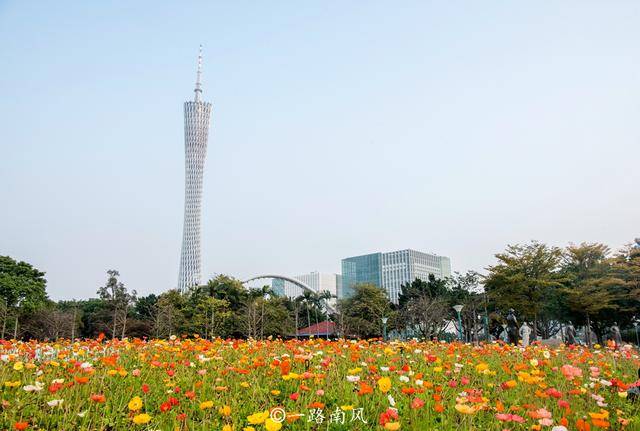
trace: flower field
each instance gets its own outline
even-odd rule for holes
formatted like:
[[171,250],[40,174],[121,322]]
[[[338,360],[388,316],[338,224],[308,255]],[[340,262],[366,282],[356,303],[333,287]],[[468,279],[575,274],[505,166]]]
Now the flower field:
[[636,351],[629,349],[558,347],[531,346],[525,349],[501,344],[471,345],[425,342],[333,341],[321,340],[209,341],[193,337],[173,340],[91,340],[80,342],[2,342],[1,352],[2,410],[0,417],[0,430],[254,430],[258,431],[297,430],[553,430],[640,429],[640,402],[632,403],[626,392],[636,381],[640,362]]

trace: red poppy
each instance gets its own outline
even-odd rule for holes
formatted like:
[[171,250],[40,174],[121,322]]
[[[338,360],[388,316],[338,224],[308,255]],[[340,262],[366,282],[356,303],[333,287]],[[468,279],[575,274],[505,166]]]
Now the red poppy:
[[358,391],[358,395],[363,396],[361,395],[369,394],[373,393],[373,389],[371,386],[364,382],[361,382],[360,385],[360,390]]
[[414,409],[418,409],[424,406],[425,404],[425,403],[421,398],[417,397],[413,399],[411,403],[411,408]]
[[289,361],[284,361],[280,363],[280,367],[281,375],[288,375],[291,369],[291,365]]
[[54,393],[61,389],[63,386],[63,384],[61,383],[51,383],[53,384],[49,385],[48,390],[50,393]]
[[379,422],[381,426],[385,426],[385,424],[392,421],[393,420],[398,419],[398,412],[394,409],[388,408],[385,412],[381,413],[379,418]]
[[106,399],[105,395],[101,394],[92,394],[90,397],[91,400],[97,403],[103,403],[107,400]]
[[562,397],[562,393],[556,389],[554,388],[550,388],[546,390],[546,394],[550,396],[558,399]]
[[17,430],[25,430],[28,428],[29,424],[28,422],[16,422],[14,425],[14,429]]

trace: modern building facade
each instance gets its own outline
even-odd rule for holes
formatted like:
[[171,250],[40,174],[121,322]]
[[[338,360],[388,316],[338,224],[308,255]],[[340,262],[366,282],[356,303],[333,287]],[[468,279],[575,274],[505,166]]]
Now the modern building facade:
[[184,291],[201,283],[202,275],[201,240],[201,218],[202,208],[203,174],[207,147],[212,104],[202,100],[202,85],[201,81],[202,67],[202,48],[198,58],[197,75],[194,100],[184,102],[185,158],[185,195],[184,218],[182,247],[179,272],[178,289]]
[[426,281],[431,273],[437,278],[443,278],[451,276],[451,267],[450,258],[408,249],[391,252],[381,252],[347,258],[342,260],[342,289],[338,291],[338,298],[348,297],[352,294],[354,285],[368,283],[382,288],[387,292],[391,301],[397,304],[402,285],[418,278]]
[[[310,273],[294,276],[293,278],[304,283],[317,293],[325,291],[330,292],[333,296],[337,296],[338,292],[341,288],[342,278],[340,274],[329,274],[315,271]],[[303,294],[302,288],[290,282],[280,279],[272,279],[272,288],[276,294],[283,296],[287,296],[291,298],[295,298]],[[330,304],[336,301],[331,299]]]

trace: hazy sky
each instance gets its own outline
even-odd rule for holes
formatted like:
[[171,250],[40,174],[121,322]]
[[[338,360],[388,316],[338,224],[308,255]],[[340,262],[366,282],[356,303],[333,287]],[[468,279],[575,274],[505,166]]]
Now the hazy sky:
[[119,270],[126,285],[142,293],[161,292],[177,285],[184,198],[183,102],[192,98],[198,45],[204,44],[204,98],[214,104],[205,174],[203,214],[203,252],[205,277],[224,272],[241,278],[267,272],[292,275],[311,271],[340,272],[340,258],[377,251],[411,248],[451,256],[453,270],[484,269],[506,245],[535,239],[564,247],[568,242],[600,241],[616,249],[640,235],[640,3],[636,1],[458,1],[172,2],[0,1],[0,231],[0,253],[31,262],[46,273],[52,299],[93,296],[111,268]]

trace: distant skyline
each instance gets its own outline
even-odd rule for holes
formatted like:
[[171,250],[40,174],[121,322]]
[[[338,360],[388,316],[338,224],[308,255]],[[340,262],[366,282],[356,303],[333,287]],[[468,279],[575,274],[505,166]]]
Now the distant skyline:
[[194,70],[199,44],[204,50],[203,86],[213,111],[204,176],[202,235],[203,277],[223,273],[243,278],[263,273],[294,275],[311,272],[340,273],[340,259],[381,250],[414,249],[451,257],[452,271],[483,270],[507,244],[536,240],[558,246],[584,241],[605,243],[616,250],[640,235],[640,49],[640,3],[580,1],[520,3],[488,2],[346,2],[297,3],[187,2],[160,4],[149,1],[108,3],[0,1],[0,122],[0,254],[29,262],[46,273],[48,294],[54,299],[91,298],[105,281],[107,269],[119,269],[123,283],[144,295],[177,287],[184,199],[183,101],[193,98]]

